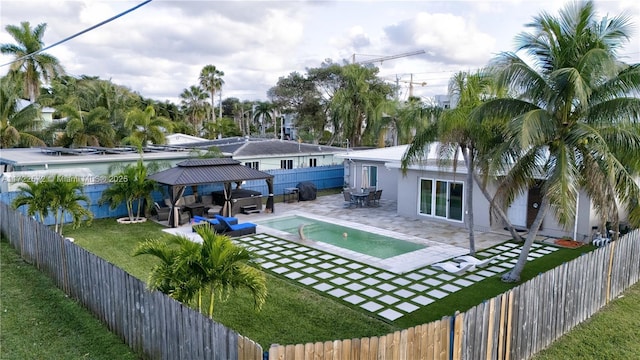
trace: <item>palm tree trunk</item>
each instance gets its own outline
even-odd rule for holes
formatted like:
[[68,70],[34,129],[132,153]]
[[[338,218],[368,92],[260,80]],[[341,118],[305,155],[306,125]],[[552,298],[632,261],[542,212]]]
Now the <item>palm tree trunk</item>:
[[216,119],[214,103],[215,97],[215,90],[212,90],[211,93],[211,103],[212,123],[215,123]]
[[483,185],[481,180],[478,175],[474,173],[473,176],[476,183],[485,197],[489,202],[491,207],[505,224],[506,224],[507,228],[515,241],[519,242],[523,242],[522,238],[517,232],[514,227],[511,223],[507,215],[500,206],[497,205],[491,195]]
[[467,175],[465,191],[465,206],[466,210],[465,215],[469,233],[469,250],[471,256],[475,255],[475,243],[474,226],[473,203],[473,189],[474,167],[474,162],[473,149],[461,146],[462,151],[467,167]]
[[65,214],[63,209],[61,212],[60,221],[59,233],[62,237],[63,233],[64,217]]
[[536,217],[530,229],[519,256],[518,260],[513,269],[506,273],[501,278],[503,282],[518,282],[522,271],[526,263],[530,249],[535,239],[540,228],[545,215],[549,207],[550,203],[548,196],[543,195],[540,207]]
[[214,302],[215,297],[215,293],[212,289],[211,294],[209,309],[209,316],[211,319],[213,318]]

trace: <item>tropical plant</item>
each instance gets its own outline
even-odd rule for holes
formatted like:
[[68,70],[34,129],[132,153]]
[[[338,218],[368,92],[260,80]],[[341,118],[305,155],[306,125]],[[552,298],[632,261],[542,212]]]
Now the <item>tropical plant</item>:
[[128,215],[129,221],[133,222],[138,219],[142,218],[143,210],[149,210],[153,202],[151,195],[152,191],[157,188],[157,184],[154,180],[148,179],[148,175],[161,169],[166,166],[166,164],[154,162],[145,165],[141,158],[134,164],[130,164],[123,166],[115,166],[110,169],[110,177],[113,181],[111,185],[103,191],[99,204],[104,204],[108,202],[111,209],[115,209],[124,202],[126,206]]
[[27,214],[30,216],[37,215],[42,223],[51,210],[53,214],[55,231],[62,235],[64,222],[67,214],[71,215],[72,223],[74,228],[78,227],[84,219],[89,224],[93,218],[92,212],[85,207],[91,201],[84,193],[83,183],[77,178],[72,176],[54,175],[53,177],[47,176],[37,179],[21,179],[26,184],[19,187],[21,193],[13,200],[12,205],[16,208],[25,205],[27,206]]
[[173,126],[171,121],[166,118],[156,116],[153,106],[147,106],[144,110],[134,109],[129,112],[125,121],[125,127],[131,131],[131,135],[123,140],[123,142],[128,142],[140,146],[147,146],[149,142],[156,144],[163,144],[166,142],[165,135],[167,132],[171,132]]
[[500,159],[505,176],[498,191],[508,201],[525,192],[536,182],[541,182],[541,202],[515,267],[503,276],[503,281],[518,281],[527,260],[528,253],[547,212],[551,209],[561,225],[567,226],[575,221],[577,195],[582,188],[593,201],[594,206],[601,216],[618,220],[616,201],[633,213],[634,202],[640,197],[640,189],[634,178],[640,152],[640,100],[637,96],[640,90],[640,64],[627,65],[617,60],[617,52],[623,43],[628,40],[631,28],[628,16],[607,17],[600,20],[596,19],[593,2],[579,2],[566,5],[556,18],[544,12],[527,25],[532,31],[522,33],[517,37],[518,49],[529,57],[523,59],[515,53],[503,53],[494,61],[493,66],[500,82],[511,89],[514,99],[495,99],[483,105],[481,115],[509,118],[504,130],[505,144],[496,149],[496,159]]
[[186,115],[188,121],[199,131],[202,123],[207,113],[207,107],[206,100],[209,96],[200,86],[191,86],[190,88],[184,89],[180,95],[182,112]]
[[202,312],[202,296],[204,291],[210,294],[210,300],[208,308],[208,316],[213,317],[215,299],[226,301],[235,290],[246,289],[250,291],[253,297],[256,309],[260,309],[266,300],[267,292],[265,275],[259,270],[256,256],[249,250],[232,242],[228,236],[217,234],[209,226],[197,227],[196,233],[203,239],[202,243],[197,243],[178,235],[171,235],[167,241],[155,240],[147,240],[139,245],[134,251],[133,256],[146,255],[152,255],[160,260],[160,264],[156,265],[150,274],[149,285],[151,289],[158,290],[176,299],[189,305],[197,304],[198,309]]
[[213,65],[205,65],[201,71],[199,77],[200,86],[210,93],[211,105],[211,121],[214,122],[216,121],[215,108],[214,104],[216,91],[221,89],[222,85],[224,84],[224,80],[222,80],[222,76],[224,76],[224,72],[218,69]]
[[344,138],[349,140],[351,146],[361,146],[366,137],[369,144],[377,142],[378,133],[374,132],[383,116],[383,112],[388,102],[388,97],[392,92],[391,87],[376,77],[378,69],[364,67],[357,64],[345,65],[342,72],[343,82],[333,96],[330,103],[331,115],[334,128],[339,130]]
[[40,120],[39,109],[37,104],[32,103],[22,108],[19,107],[20,96],[19,91],[14,82],[7,77],[0,78],[0,148],[9,148],[18,145],[23,144],[27,146],[45,146],[44,141],[27,131],[33,129]]
[[21,22],[20,26],[8,25],[4,28],[13,38],[17,44],[4,44],[0,45],[0,52],[3,54],[11,55],[15,58],[10,67],[11,71],[22,73],[25,87],[24,92],[33,104],[40,91],[40,86],[42,82],[48,83],[54,77],[64,74],[64,70],[60,64],[58,59],[48,54],[41,52],[45,45],[42,40],[47,25],[43,23],[38,25],[32,29],[29,22]]
[[77,228],[84,219],[86,223],[90,223],[93,218],[93,213],[86,207],[90,202],[89,197],[84,194],[84,184],[78,178],[71,176],[54,175],[50,184],[50,188],[45,190],[52,192],[49,196],[53,199],[50,205],[54,213],[55,229],[61,236],[63,232],[63,228],[67,213],[71,216],[73,228]]
[[113,146],[115,142],[115,132],[113,127],[108,120],[108,110],[102,107],[98,107],[93,109],[86,114],[76,110],[73,106],[64,105],[59,108],[61,113],[67,117],[67,121],[61,124],[64,128],[64,137],[58,140],[58,144],[64,146]]
[[49,213],[50,207],[53,201],[52,197],[53,193],[50,191],[51,187],[51,179],[48,177],[44,177],[40,179],[26,178],[16,180],[24,183],[25,184],[18,187],[19,193],[12,202],[12,206],[16,209],[22,206],[27,206],[27,216],[37,216],[37,220],[43,222]]
[[253,121],[260,124],[261,134],[265,135],[268,122],[272,122],[274,118],[272,114],[274,109],[272,104],[268,102],[259,102],[254,106],[253,117]]

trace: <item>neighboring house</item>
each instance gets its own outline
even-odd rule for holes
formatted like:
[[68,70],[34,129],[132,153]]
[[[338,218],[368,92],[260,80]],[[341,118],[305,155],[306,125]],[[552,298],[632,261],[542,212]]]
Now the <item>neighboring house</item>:
[[[31,130],[42,130],[46,128],[52,124],[54,120],[53,119],[53,114],[55,111],[55,109],[48,107],[40,107],[40,117],[41,122],[38,127]],[[19,111],[31,104],[31,102],[23,99],[19,99],[17,103],[17,110]]]
[[[336,156],[344,159],[345,173],[345,186],[358,188],[372,186],[383,190],[382,199],[397,200],[397,214],[418,219],[427,218],[465,227],[465,187],[470,185],[466,183],[466,168],[463,160],[460,156],[455,172],[453,166],[438,164],[437,145],[433,144],[423,160],[409,166],[405,175],[401,169],[401,160],[409,145],[363,150],[350,151]],[[539,234],[554,237],[573,236],[575,231],[577,240],[590,239],[592,227],[600,225],[599,218],[595,212],[586,193],[581,192],[579,197],[577,223],[567,227],[560,226],[550,210],[545,217]],[[533,188],[527,193],[521,194],[511,205],[507,212],[511,222],[518,228],[526,229],[530,226],[537,213],[540,196],[539,189]],[[473,197],[474,229],[481,231],[489,231],[505,227],[498,219],[492,219],[489,203],[474,182]]]
[[334,156],[347,150],[337,147],[309,144],[288,140],[240,137],[233,138],[226,138],[197,143],[187,144],[191,147],[205,149],[216,147],[224,154],[252,168],[263,171],[275,169],[290,169],[341,164],[343,159],[339,159]]
[[[118,164],[123,166],[136,163],[141,156],[135,149],[127,148],[110,148],[90,147],[74,149],[55,147],[44,147],[42,148],[23,148],[3,149],[0,153],[0,173],[21,171],[50,170],[85,168],[91,171],[96,176],[107,175],[111,165]],[[174,147],[165,147],[166,151],[159,148],[150,149],[142,155],[145,162],[155,161],[164,162],[171,166],[190,157],[189,149]]]
[[186,145],[200,142],[207,141],[207,139],[190,135],[179,133],[170,134],[165,136],[166,144],[171,145]]
[[[214,146],[220,150],[223,157],[231,157],[246,166],[263,171],[275,169],[293,169],[342,164],[342,159],[337,159],[334,155],[346,151],[340,148],[269,139],[233,138],[203,141],[179,145],[149,146],[142,155],[145,162],[156,161],[172,166],[184,160],[195,156],[191,149],[205,150]],[[114,148],[88,147],[78,148],[44,147],[42,148],[26,148],[4,149],[0,153],[0,174],[19,171],[53,170],[85,168],[97,177],[108,174],[110,167],[119,164],[123,166],[137,162],[141,155],[134,148]]]

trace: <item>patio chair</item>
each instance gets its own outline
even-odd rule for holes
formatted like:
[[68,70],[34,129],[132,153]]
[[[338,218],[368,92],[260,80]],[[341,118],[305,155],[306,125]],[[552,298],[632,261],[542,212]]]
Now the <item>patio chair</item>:
[[455,275],[459,275],[464,273],[467,271],[471,271],[475,269],[474,265],[470,263],[458,263],[449,261],[445,262],[430,265],[435,268]]
[[154,202],[154,208],[157,215],[157,220],[160,221],[168,221],[170,211],[170,207],[165,206],[161,206],[156,202]]
[[454,261],[458,263],[468,263],[472,264],[477,267],[483,267],[487,266],[490,262],[494,260],[494,257],[483,259],[482,260],[469,255],[464,255],[466,256],[462,256],[454,258],[453,261]]
[[343,190],[344,202],[345,200],[344,206],[345,208],[349,208],[352,206],[358,205],[357,204],[355,200],[351,195],[351,191],[345,189]]
[[376,195],[375,191],[369,191],[368,196],[366,200],[366,205],[369,206],[373,206],[375,203],[375,195]]
[[380,190],[375,191],[374,204],[375,206],[379,206],[381,196],[382,192],[381,188]]
[[233,224],[229,222],[227,217],[216,217],[226,228],[223,234],[232,237],[234,237],[251,234],[255,234],[257,225],[249,222]]

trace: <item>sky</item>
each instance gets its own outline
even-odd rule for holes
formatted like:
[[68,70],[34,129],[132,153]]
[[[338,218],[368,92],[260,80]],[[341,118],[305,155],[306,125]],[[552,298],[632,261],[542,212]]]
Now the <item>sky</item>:
[[[410,92],[427,100],[436,95],[446,94],[448,79],[457,71],[472,71],[484,66],[500,52],[515,50],[514,39],[534,17],[545,11],[555,16],[566,0],[438,1],[342,1],[338,0],[280,1],[211,0],[191,1],[154,0],[108,23],[46,51],[59,59],[68,74],[96,76],[127,87],[148,98],[179,103],[179,95],[184,89],[197,84],[200,70],[210,63],[224,72],[222,98],[236,97],[242,100],[267,100],[267,90],[292,72],[304,74],[308,68],[319,67],[326,58],[335,62],[375,60],[383,79],[401,86],[399,97],[405,100]],[[0,44],[15,43],[3,27],[27,21],[34,27],[42,22],[48,25],[43,39],[46,47],[139,5],[144,1],[119,1],[1,0],[0,5]],[[599,16],[629,15],[634,26],[632,37],[620,54],[627,63],[640,63],[640,2],[636,0],[603,1],[594,1]],[[12,57],[0,54],[0,65],[10,62]],[[9,66],[1,66],[0,75],[6,74]],[[401,55],[420,51],[425,53],[416,55]]]

